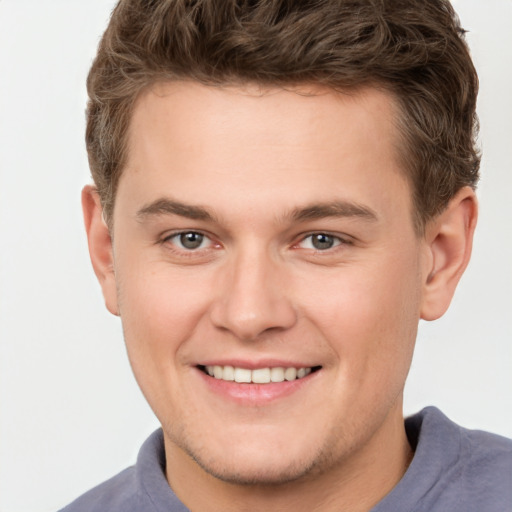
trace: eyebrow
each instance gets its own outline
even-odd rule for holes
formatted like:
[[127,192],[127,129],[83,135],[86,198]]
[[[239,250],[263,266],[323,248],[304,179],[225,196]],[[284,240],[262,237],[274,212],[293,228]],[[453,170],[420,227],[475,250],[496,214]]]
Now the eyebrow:
[[[290,214],[285,215],[285,219],[291,220],[293,222],[302,222],[331,217],[354,217],[369,221],[377,221],[378,217],[375,211],[368,207],[356,203],[345,201],[335,201],[326,203],[317,203],[293,209]],[[216,216],[203,207],[182,203],[178,201],[166,198],[160,198],[144,206],[136,213],[136,217],[139,222],[143,222],[148,217],[162,215],[176,215],[194,220],[209,221],[216,221]]]
[[139,222],[143,222],[148,217],[160,215],[176,215],[194,220],[213,221],[215,216],[206,209],[200,206],[189,205],[180,202],[165,198],[161,198],[148,204],[140,209],[136,214],[136,217]]
[[314,204],[304,207],[294,209],[291,214],[291,219],[297,222],[301,222],[331,217],[354,217],[373,222],[378,220],[378,216],[374,210],[366,206],[351,202],[345,201],[333,201],[333,202]]

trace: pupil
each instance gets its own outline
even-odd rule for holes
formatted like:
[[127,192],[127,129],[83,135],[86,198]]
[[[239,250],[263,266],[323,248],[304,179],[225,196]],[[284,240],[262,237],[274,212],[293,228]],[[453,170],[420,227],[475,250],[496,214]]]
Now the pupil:
[[320,250],[332,248],[334,242],[332,236],[324,234],[317,234],[312,236],[312,243],[315,248]]
[[184,233],[180,235],[180,241],[183,246],[188,249],[195,249],[201,246],[203,239],[203,235],[199,233],[190,232],[188,233]]

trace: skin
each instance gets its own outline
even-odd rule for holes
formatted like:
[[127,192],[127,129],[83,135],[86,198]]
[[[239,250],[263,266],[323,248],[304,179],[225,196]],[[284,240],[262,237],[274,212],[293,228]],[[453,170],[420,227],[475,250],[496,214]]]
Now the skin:
[[[130,361],[137,381],[164,429],[168,481],[181,500],[193,511],[228,510],[368,510],[390,491],[403,475],[412,456],[403,427],[402,397],[420,317],[431,321],[444,313],[469,258],[477,204],[472,189],[462,188],[444,212],[427,226],[424,237],[414,231],[410,187],[398,163],[394,102],[387,94],[369,88],[350,95],[305,86],[291,90],[229,87],[215,88],[192,83],[157,84],[138,99],[130,126],[128,162],[119,183],[110,233],[103,219],[95,188],[84,189],[83,204],[92,262],[103,289],[107,309],[121,317]],[[249,384],[216,389],[197,365],[234,363],[240,366],[300,366],[320,368],[285,394]],[[181,244],[180,232],[205,235],[199,248],[189,250]],[[326,234],[333,247],[314,248],[311,234]]]

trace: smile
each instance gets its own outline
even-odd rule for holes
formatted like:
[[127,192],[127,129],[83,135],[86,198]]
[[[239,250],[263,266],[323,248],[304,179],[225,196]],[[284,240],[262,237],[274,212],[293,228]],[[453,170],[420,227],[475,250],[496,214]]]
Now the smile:
[[292,381],[303,378],[315,371],[320,367],[303,367],[299,368],[291,367],[271,367],[252,369],[230,366],[207,365],[200,368],[211,377],[220,380],[239,383],[249,383],[260,384],[277,383],[287,381]]

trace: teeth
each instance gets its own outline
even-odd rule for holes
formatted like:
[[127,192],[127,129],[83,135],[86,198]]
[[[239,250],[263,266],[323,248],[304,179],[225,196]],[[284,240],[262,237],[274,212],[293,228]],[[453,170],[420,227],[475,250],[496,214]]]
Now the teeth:
[[262,369],[258,369],[252,370],[251,375],[251,379],[253,383],[262,383],[262,384],[271,382],[271,378],[270,369],[268,368],[260,368]]
[[240,383],[250,383],[251,381],[251,370],[247,369],[239,368],[235,368],[234,371],[234,376],[235,382]]
[[283,368],[280,367],[270,368],[270,378],[271,382],[283,382],[285,378],[285,372]]
[[296,379],[297,375],[297,371],[296,368],[287,368],[284,373],[284,376],[287,381],[291,381]]
[[235,379],[235,374],[234,367],[230,366],[225,366],[224,365],[222,374],[220,378],[227,381],[234,381]]
[[220,366],[214,366],[213,370],[213,374],[216,379],[221,379],[223,376],[223,368]]
[[298,368],[291,367],[285,368],[281,367],[250,369],[228,366],[210,365],[205,367],[207,374],[216,379],[228,381],[234,381],[238,383],[255,383],[259,384],[276,383],[285,381],[291,381],[302,378],[310,374],[313,369],[304,367]]

